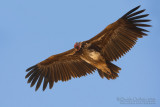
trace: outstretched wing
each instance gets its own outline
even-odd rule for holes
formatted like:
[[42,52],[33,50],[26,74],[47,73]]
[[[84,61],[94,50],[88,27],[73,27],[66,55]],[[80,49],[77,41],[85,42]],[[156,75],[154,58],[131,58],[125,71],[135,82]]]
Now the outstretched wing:
[[151,20],[144,19],[140,19],[149,15],[150,14],[138,15],[146,10],[135,11],[141,6],[139,6],[137,7],[133,9],[128,12],[118,20],[115,22],[109,25],[101,32],[94,37],[87,41],[84,42],[89,43],[96,45],[95,44],[100,47],[101,51],[107,60],[110,61],[116,60],[120,57],[122,56],[132,48],[135,44],[138,38],[142,38],[144,36],[148,34],[144,33],[145,32],[149,32],[146,30],[139,27],[150,27],[150,25],[144,24],[141,22],[148,22]]
[[53,86],[54,82],[58,82],[59,80],[64,81],[70,80],[73,76],[73,78],[78,77],[85,76],[88,72],[88,74],[93,73],[91,72],[95,70],[95,67],[94,67],[81,59],[78,55],[75,54],[75,49],[72,49],[68,51],[60,54],[54,55],[39,63],[31,67],[26,70],[28,73],[25,78],[28,78],[29,76],[28,83],[31,83],[31,87],[35,85],[36,81],[37,82],[36,86],[36,90],[38,90],[43,80],[43,90],[45,90],[49,82],[49,88],[51,89]]

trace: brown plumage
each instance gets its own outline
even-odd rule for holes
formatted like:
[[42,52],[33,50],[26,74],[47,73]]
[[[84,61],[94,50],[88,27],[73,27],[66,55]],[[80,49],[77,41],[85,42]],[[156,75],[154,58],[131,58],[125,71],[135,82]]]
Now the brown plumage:
[[31,83],[31,87],[35,85],[36,83],[36,91],[39,88],[43,80],[43,90],[45,90],[48,84],[50,89],[52,88],[54,83],[59,81],[59,80],[63,81],[67,81],[71,79],[72,77],[74,78],[84,76],[88,74],[93,73],[96,69],[102,78],[106,77],[108,79],[114,79],[119,76],[118,75],[120,69],[121,70],[122,69],[110,62],[118,59],[131,49],[135,44],[138,38],[142,38],[142,37],[147,35],[147,34],[143,32],[149,32],[146,30],[139,27],[150,27],[150,25],[144,24],[142,23],[145,22],[149,22],[150,20],[145,19],[141,19],[147,16],[149,14],[139,15],[145,11],[146,10],[135,11],[141,6],[138,6],[128,12],[115,22],[109,25],[101,32],[94,37],[89,40],[82,42],[77,43],[75,44],[73,49],[66,51],[66,52],[51,56],[45,60],[31,67],[26,70],[28,73],[25,78],[29,78],[27,83]]

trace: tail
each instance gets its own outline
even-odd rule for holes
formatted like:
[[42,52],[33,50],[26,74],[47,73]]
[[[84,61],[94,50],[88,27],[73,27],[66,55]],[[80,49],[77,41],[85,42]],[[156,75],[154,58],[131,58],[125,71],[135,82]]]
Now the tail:
[[119,70],[121,70],[121,68],[117,66],[112,63],[107,61],[106,63],[108,67],[111,71],[111,74],[110,75],[105,73],[98,69],[98,72],[101,77],[102,78],[106,77],[108,80],[112,79],[116,79],[118,76]]

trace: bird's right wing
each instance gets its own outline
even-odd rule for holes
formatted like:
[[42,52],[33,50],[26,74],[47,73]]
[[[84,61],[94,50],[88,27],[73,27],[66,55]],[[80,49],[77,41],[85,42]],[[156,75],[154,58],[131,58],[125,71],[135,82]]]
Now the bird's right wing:
[[78,77],[85,76],[88,72],[88,74],[93,73],[91,72],[95,70],[95,67],[94,67],[83,60],[77,55],[74,53],[76,52],[75,49],[72,49],[70,50],[60,54],[54,55],[39,63],[31,67],[26,70],[28,73],[25,78],[28,78],[29,76],[28,83],[31,83],[31,88],[37,81],[36,89],[37,91],[40,86],[44,78],[43,86],[43,90],[45,90],[49,82],[49,88],[51,89],[53,86],[54,82],[58,82],[59,80],[64,81],[70,80],[72,76],[73,78]]

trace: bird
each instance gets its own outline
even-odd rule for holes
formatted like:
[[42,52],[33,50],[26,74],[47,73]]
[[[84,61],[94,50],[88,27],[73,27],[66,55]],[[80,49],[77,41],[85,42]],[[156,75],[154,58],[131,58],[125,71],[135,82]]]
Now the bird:
[[109,80],[111,79],[115,79],[120,76],[118,74],[121,69],[121,68],[116,65],[112,63],[112,61],[116,61],[127,53],[136,43],[138,39],[148,35],[147,32],[150,32],[142,27],[151,27],[151,25],[145,23],[152,21],[149,19],[143,19],[149,15],[150,14],[142,14],[145,10],[146,9],[138,10],[140,7],[140,5],[136,7],[132,9],[125,14],[116,21],[110,24],[106,27],[99,33],[95,36],[88,40],[81,42],[76,42],[73,47],[73,48],[65,52],[59,54],[53,55],[42,61],[30,67],[26,70],[27,74],[26,74],[25,78],[28,78],[28,84],[29,82],[31,87],[33,87],[36,83],[35,90],[36,91],[37,91],[43,82],[43,88],[42,86],[43,91],[45,90],[48,84],[49,84],[49,89],[52,89],[53,85],[59,81],[67,81],[73,78],[75,78],[85,76],[88,74],[93,74],[91,73],[97,72],[101,78],[105,78]]

